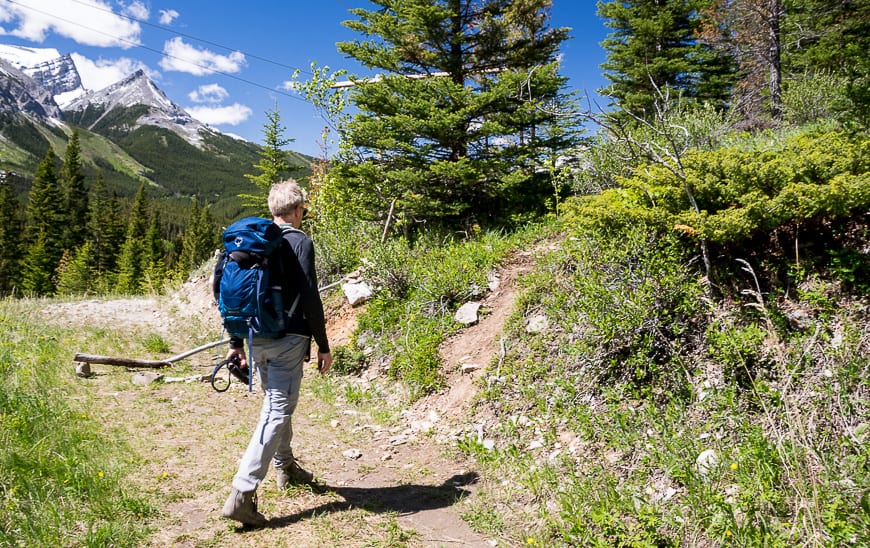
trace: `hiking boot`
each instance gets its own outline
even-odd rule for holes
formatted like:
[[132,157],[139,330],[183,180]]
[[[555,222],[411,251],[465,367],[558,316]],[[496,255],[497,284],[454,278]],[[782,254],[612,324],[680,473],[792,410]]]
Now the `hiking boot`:
[[257,511],[257,497],[255,491],[243,492],[233,488],[232,492],[225,504],[222,511],[222,517],[234,520],[246,525],[261,526],[265,524],[267,520],[263,514]]
[[286,490],[292,484],[308,484],[313,482],[314,474],[304,469],[294,460],[288,465],[282,468],[276,468],[278,490]]

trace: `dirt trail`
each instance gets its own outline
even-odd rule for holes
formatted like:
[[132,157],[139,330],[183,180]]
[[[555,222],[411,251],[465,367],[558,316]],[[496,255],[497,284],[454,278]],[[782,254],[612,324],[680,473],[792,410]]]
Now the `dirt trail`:
[[[481,320],[447,341],[441,349],[450,388],[418,402],[407,411],[399,425],[383,427],[368,414],[344,403],[341,395],[325,395],[326,384],[311,378],[318,374],[308,364],[300,402],[294,417],[294,449],[303,465],[316,473],[317,485],[278,493],[271,470],[259,492],[259,508],[271,521],[262,529],[239,528],[218,516],[229,489],[230,481],[257,417],[262,395],[235,383],[227,393],[216,393],[205,383],[164,383],[145,388],[130,384],[130,374],[108,366],[94,366],[96,376],[83,382],[99,400],[99,413],[107,428],[120,428],[128,434],[135,471],[128,481],[152,492],[162,511],[150,520],[155,530],[150,546],[469,546],[509,546],[510,541],[477,533],[461,518],[468,508],[466,500],[475,496],[477,476],[474,463],[450,455],[451,435],[471,429],[468,416],[477,381],[500,350],[499,338],[505,321],[513,307],[516,278],[532,265],[531,253],[521,253],[498,273],[498,285],[481,303]],[[45,311],[46,319],[57,323],[87,325],[137,336],[155,332],[172,342],[178,352],[195,346],[190,341],[178,340],[181,325],[200,320],[205,326],[220,324],[204,279],[189,283],[174,297],[58,303]],[[355,311],[346,304],[330,315],[329,333],[335,347],[347,342],[355,323]],[[207,351],[195,363],[211,364]]]

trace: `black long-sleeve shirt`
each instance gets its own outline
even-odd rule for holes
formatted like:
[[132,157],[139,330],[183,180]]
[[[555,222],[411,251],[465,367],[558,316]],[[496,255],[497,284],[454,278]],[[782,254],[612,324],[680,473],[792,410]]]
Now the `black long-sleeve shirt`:
[[284,279],[282,283],[285,307],[290,307],[299,295],[299,301],[289,318],[287,325],[287,333],[313,337],[320,352],[330,352],[326,329],[326,324],[323,306],[319,291],[315,263],[315,254],[313,242],[305,233],[288,225],[281,225],[285,239],[290,249],[291,253],[282,253]]
[[[319,352],[330,352],[326,329],[325,316],[318,286],[313,241],[302,231],[286,224],[281,226],[284,241],[277,255],[280,261],[282,296],[285,308],[293,309],[287,321],[285,330],[286,334],[294,334],[313,338],[317,344]],[[213,289],[216,301],[219,299],[220,269],[220,260],[216,266]],[[245,345],[242,339],[231,337],[230,344],[231,348],[240,348]]]

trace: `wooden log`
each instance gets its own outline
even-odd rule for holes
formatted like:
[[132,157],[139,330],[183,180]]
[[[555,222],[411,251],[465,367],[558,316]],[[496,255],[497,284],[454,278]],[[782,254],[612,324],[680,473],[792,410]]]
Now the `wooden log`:
[[93,355],[78,353],[74,355],[74,361],[82,363],[87,363],[104,364],[131,367],[156,368],[166,367],[189,356],[207,349],[229,342],[229,338],[209,343],[164,360],[144,360]]
[[160,368],[169,366],[173,363],[169,361],[153,360],[145,360],[122,358],[77,353],[74,357],[74,361],[92,364],[104,364],[120,366],[152,368]]

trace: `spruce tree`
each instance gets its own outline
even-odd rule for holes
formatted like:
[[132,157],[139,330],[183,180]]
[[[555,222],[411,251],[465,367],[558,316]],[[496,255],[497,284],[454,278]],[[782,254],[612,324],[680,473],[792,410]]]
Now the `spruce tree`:
[[60,172],[60,183],[63,193],[64,240],[62,245],[66,249],[73,250],[79,247],[86,239],[88,214],[88,192],[84,183],[85,178],[82,172],[81,154],[78,129],[75,129],[67,145],[64,157],[64,162]]
[[828,0],[785,0],[786,10],[786,20],[783,26],[784,40],[783,71],[788,76],[833,74],[845,77],[847,83],[844,92],[847,102],[837,107],[845,112],[849,121],[866,129],[870,121],[870,57],[867,53],[870,49],[870,0],[856,0],[832,2]]
[[26,290],[36,294],[44,295],[53,293],[52,278],[63,253],[63,241],[64,229],[61,209],[63,201],[54,166],[54,151],[50,148],[36,170],[28,198],[26,210],[26,233],[32,236],[25,254],[23,270],[29,271],[28,282],[22,284]]
[[243,194],[239,196],[245,200],[245,205],[267,212],[268,208],[266,203],[269,190],[273,184],[286,178],[292,173],[302,168],[298,166],[291,166],[287,161],[288,153],[285,147],[294,140],[284,137],[285,128],[281,123],[280,114],[277,108],[266,113],[267,120],[263,128],[264,143],[258,152],[260,161],[252,166],[259,172],[255,174],[245,174],[245,177],[256,185],[258,192],[254,195]]
[[16,276],[22,248],[22,241],[23,232],[19,213],[21,209],[19,201],[12,190],[9,173],[5,171],[0,171],[0,242],[3,242],[3,251],[0,255],[0,295],[5,294],[13,289],[18,282]]
[[53,247],[52,238],[44,229],[40,229],[35,238],[29,246],[22,262],[20,275],[21,279],[20,283],[22,291],[27,295],[34,296],[42,296],[51,295],[55,292],[54,279],[55,271],[59,264],[59,257],[56,261],[53,257]]
[[551,109],[539,108],[544,103],[557,102],[567,79],[559,75],[556,55],[569,30],[547,26],[551,0],[529,0],[510,2],[503,0],[375,0],[378,10],[351,9],[357,19],[344,24],[365,37],[359,40],[338,43],[338,50],[384,76],[356,82],[349,97],[359,111],[345,129],[343,152],[332,173],[337,179],[335,195],[365,218],[382,220],[391,210],[406,227],[423,223],[451,226],[502,221],[507,216],[537,208],[535,193],[526,194],[535,168],[524,164],[544,147],[540,140],[548,125],[564,121]]
[[122,245],[125,239],[126,226],[121,217],[119,200],[114,190],[110,192],[106,187],[102,177],[102,173],[98,173],[92,197],[98,201],[92,206],[89,202],[88,237],[94,247],[96,243],[99,239],[99,250],[95,249],[96,259],[95,265],[100,273],[107,275],[115,270]]
[[185,229],[180,256],[178,262],[178,272],[182,277],[186,277],[213,254],[219,243],[217,232],[213,223],[208,205],[200,207],[198,200],[193,198],[188,222]]
[[168,243],[162,236],[160,224],[159,213],[155,211],[152,213],[149,227],[144,236],[142,261],[143,273],[140,283],[141,291],[149,293],[160,293],[169,277],[166,258]]
[[99,285],[99,279],[93,264],[94,256],[92,252],[90,242],[87,242],[73,252],[65,251],[65,256],[58,274],[57,287],[57,293],[61,295],[83,295],[96,292]]
[[709,6],[711,0],[628,0],[622,1],[598,2],[598,12],[612,32],[601,44],[608,52],[607,61],[601,65],[611,84],[600,92],[610,97],[618,108],[646,119],[652,119],[656,111],[655,101],[668,94],[709,102],[722,109],[727,105],[735,72],[735,63],[733,57],[717,52],[713,47],[698,40],[698,33],[702,25],[701,10]]
[[141,285],[147,265],[145,261],[146,254],[145,243],[145,233],[148,220],[148,206],[144,182],[139,188],[134,198],[129,215],[124,242],[121,247],[117,268],[117,276],[115,290],[123,294],[138,294],[141,290]]

